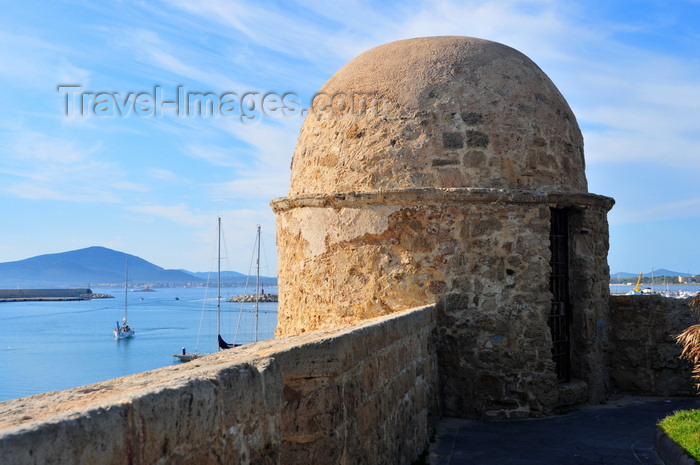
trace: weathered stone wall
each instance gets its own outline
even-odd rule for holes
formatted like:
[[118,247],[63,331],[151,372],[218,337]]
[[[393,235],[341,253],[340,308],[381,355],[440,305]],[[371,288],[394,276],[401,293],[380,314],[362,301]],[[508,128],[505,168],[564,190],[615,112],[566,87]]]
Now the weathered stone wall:
[[280,300],[277,335],[281,337],[344,324],[434,302],[439,302],[438,347],[443,408],[447,415],[475,418],[541,416],[561,405],[551,353],[551,338],[547,320],[550,309],[549,274],[550,207],[570,208],[577,213],[572,234],[572,254],[576,269],[573,277],[580,287],[573,293],[577,313],[571,333],[577,335],[574,377],[584,381],[590,388],[584,399],[604,400],[607,395],[605,347],[607,324],[608,270],[606,261],[608,242],[606,214],[613,200],[595,195],[467,188],[463,189],[420,189],[378,192],[357,192],[328,196],[318,195],[275,200],[272,205],[278,216],[279,266]]
[[[471,294],[472,306],[487,314],[496,313],[503,304],[514,299],[528,300],[533,306],[548,305],[547,258],[548,254],[549,210],[545,194],[481,189],[421,189],[410,191],[371,193],[353,193],[340,196],[317,196],[291,201],[283,199],[272,204],[278,215],[277,241],[286,245],[280,248],[279,286],[281,290],[277,334],[281,337],[322,328],[328,328],[435,302],[442,295],[458,289]],[[524,287],[516,290],[516,282]]]
[[253,344],[212,355],[187,363],[82,387],[54,392],[0,403],[0,455],[3,464],[199,464],[358,464],[411,464],[427,445],[431,426],[437,418],[437,371],[434,346],[435,307],[426,307],[354,325],[299,336]]
[[608,346],[610,326],[609,305],[609,269],[607,258],[609,247],[607,212],[612,206],[612,199],[599,198],[600,204],[572,204],[575,208],[570,215],[570,296],[572,317],[571,328],[571,363],[572,378],[587,382],[588,402],[598,403],[607,399],[610,391],[608,371]]
[[697,394],[692,377],[692,365],[688,362],[680,359],[681,347],[675,343],[675,336],[691,325],[698,323],[692,315],[687,299],[675,299],[652,295],[642,296],[611,296],[611,325],[609,355],[611,387],[613,391],[635,395],[681,396]]
[[443,408],[447,415],[473,418],[494,417],[514,418],[546,414],[557,401],[556,379],[551,354],[551,340],[547,323],[550,295],[548,291],[548,262],[549,207],[545,205],[496,204],[469,206],[463,217],[456,215],[463,229],[459,244],[449,262],[452,266],[444,270],[450,278],[446,280],[440,297],[438,331],[438,350]]

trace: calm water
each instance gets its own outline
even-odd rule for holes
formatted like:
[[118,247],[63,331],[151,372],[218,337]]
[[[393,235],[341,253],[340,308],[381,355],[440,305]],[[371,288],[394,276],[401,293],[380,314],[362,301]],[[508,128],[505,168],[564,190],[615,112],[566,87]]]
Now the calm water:
[[[116,298],[74,302],[30,302],[0,303],[0,401],[82,385],[149,370],[177,363],[172,355],[180,352],[183,346],[190,352],[198,351],[207,353],[216,351],[216,289],[158,289],[154,292],[128,292],[129,323],[137,334],[131,339],[116,341],[111,333],[117,321],[122,319],[124,307],[124,290],[93,288],[93,292],[108,293]],[[244,289],[222,288],[221,315],[222,336],[229,343],[233,342],[239,326],[236,342],[245,344],[255,341],[254,304],[244,304],[225,302],[229,297],[243,293]],[[277,303],[259,303],[258,340],[272,339],[277,320]],[[277,293],[276,288],[269,288],[268,292]]]

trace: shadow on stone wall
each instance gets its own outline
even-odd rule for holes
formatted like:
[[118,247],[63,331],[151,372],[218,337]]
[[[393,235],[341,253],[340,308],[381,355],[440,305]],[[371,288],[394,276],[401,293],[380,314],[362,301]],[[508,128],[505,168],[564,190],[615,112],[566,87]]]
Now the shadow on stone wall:
[[613,392],[635,395],[676,396],[692,396],[697,394],[692,377],[692,364],[679,358],[682,349],[675,341],[675,336],[689,326],[697,323],[690,310],[687,299],[666,298],[658,295],[624,296],[611,296],[610,307],[611,326],[609,348],[609,368],[611,388]]

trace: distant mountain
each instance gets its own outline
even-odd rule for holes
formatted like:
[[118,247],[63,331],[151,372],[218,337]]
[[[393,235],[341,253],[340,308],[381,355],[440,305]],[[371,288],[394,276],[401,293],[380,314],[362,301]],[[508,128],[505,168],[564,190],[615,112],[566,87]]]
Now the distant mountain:
[[[246,279],[248,278],[250,283],[254,283],[255,276],[248,276],[242,273],[234,271],[221,271],[221,279],[222,283],[245,284]],[[208,272],[191,272],[180,268],[180,271],[187,273],[204,281],[215,282],[216,280],[216,271]],[[277,277],[260,276],[260,280],[266,285],[270,285],[277,286]]]
[[136,256],[106,248],[96,246],[67,252],[42,255],[18,261],[0,263],[0,288],[45,288],[84,287],[124,283],[127,258],[128,258],[129,285],[154,285],[160,283],[167,283],[171,285],[184,285],[188,283],[200,283],[204,280],[196,276],[177,270],[167,270]]
[[675,271],[671,271],[666,269],[658,269],[651,272],[645,273],[642,276],[647,277],[673,276],[674,277],[676,276],[689,277],[694,275],[691,273],[684,273]]
[[[216,271],[208,272],[193,272],[183,269],[178,270],[200,278],[205,279],[213,277],[215,278],[216,274]],[[233,271],[221,271],[221,275],[222,279],[225,278],[231,278],[238,279],[243,278],[244,280],[246,276],[245,274]]]
[[[669,276],[674,277],[678,276],[687,277],[693,276],[693,273],[685,273],[663,269],[659,269],[652,272],[643,273],[643,277],[654,277]],[[637,278],[639,275],[639,273],[619,272],[615,273],[611,273],[611,278]]]
[[635,278],[640,274],[638,273],[621,272],[617,272],[615,273],[611,273],[611,277],[614,278],[626,279],[629,278]]

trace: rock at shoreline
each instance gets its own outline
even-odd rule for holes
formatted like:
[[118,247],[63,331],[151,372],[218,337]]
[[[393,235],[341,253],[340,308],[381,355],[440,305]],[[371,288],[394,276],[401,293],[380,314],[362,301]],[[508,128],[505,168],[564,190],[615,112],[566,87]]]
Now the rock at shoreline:
[[108,294],[100,293],[91,293],[90,298],[93,299],[103,299],[114,298],[114,296]]
[[278,294],[259,294],[261,295],[253,294],[246,294],[244,295],[238,295],[231,298],[226,301],[231,302],[255,302],[257,297],[258,302],[278,302]]

